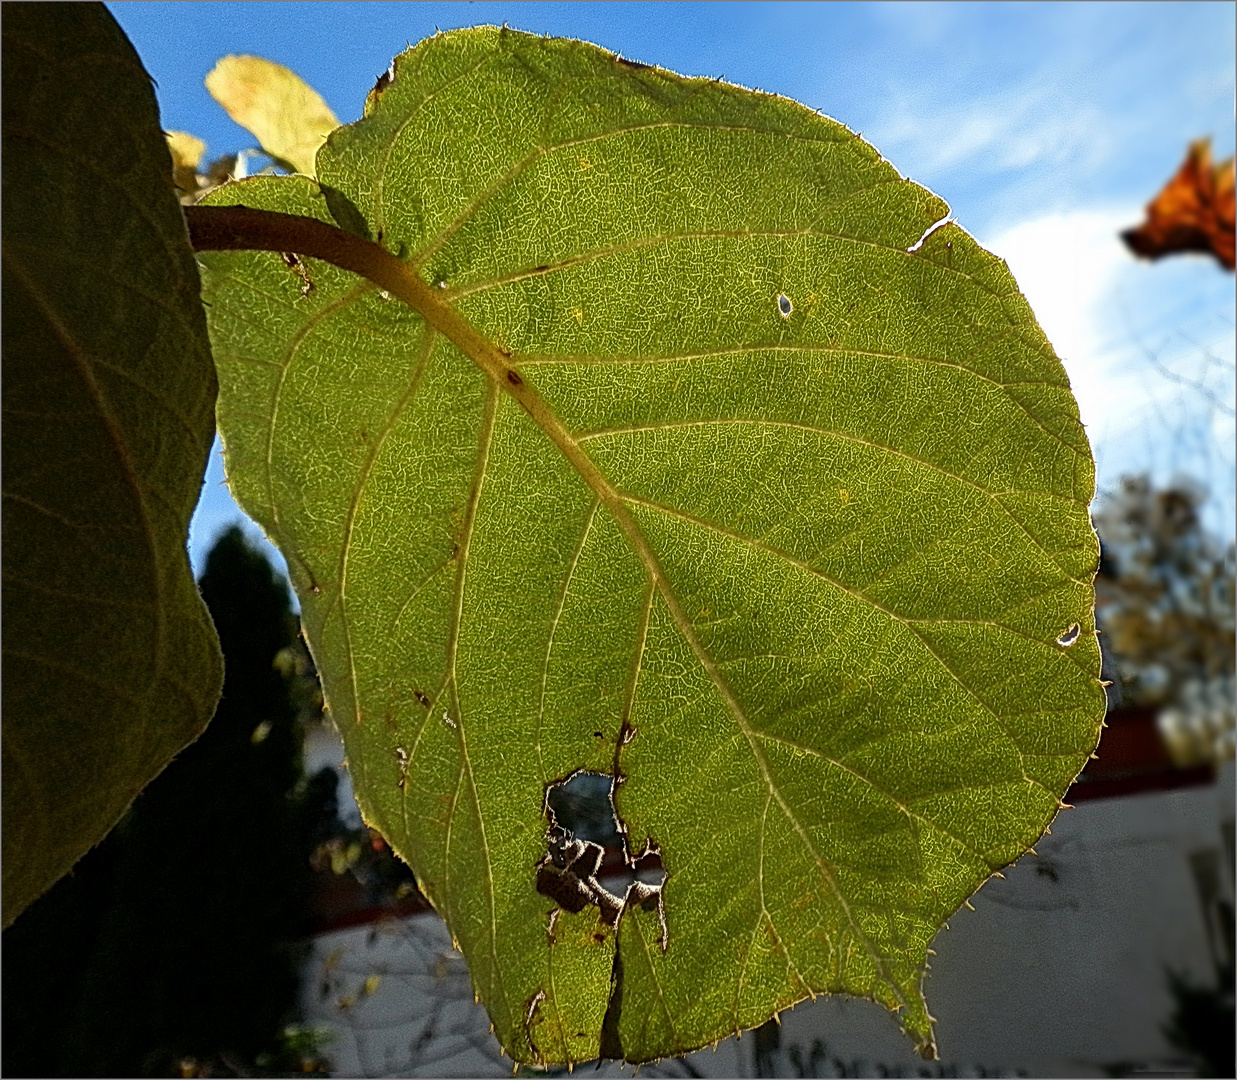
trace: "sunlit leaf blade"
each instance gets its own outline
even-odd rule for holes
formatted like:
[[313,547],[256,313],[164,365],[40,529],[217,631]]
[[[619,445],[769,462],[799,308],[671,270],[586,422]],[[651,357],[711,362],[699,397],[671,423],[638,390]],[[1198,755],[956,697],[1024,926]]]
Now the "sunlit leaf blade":
[[187,132],[171,131],[165,133],[173,167],[173,179],[178,192],[185,196],[198,194],[198,169],[206,150],[206,143]]
[[205,84],[211,94],[235,121],[255,136],[265,153],[307,175],[314,175],[314,157],[329,133],[338,126],[338,121],[322,97],[298,76],[285,67],[259,57],[233,55],[222,58],[206,77]]
[[179,131],[170,131],[165,134],[174,169],[196,170],[200,164],[206,149],[206,145],[203,141],[188,133]]
[[223,671],[217,640],[193,581],[185,544],[213,434],[216,384],[193,256],[172,184],[172,165],[150,82],[130,44],[103,5],[20,5],[5,10],[3,24],[3,280],[4,300],[3,479],[3,920],[6,926],[110,829],[140,789],[207,725],[218,697]]
[[[364,813],[409,861],[458,941],[507,1052],[527,1063],[578,1061],[603,1053],[639,1061],[697,1048],[818,992],[849,992],[888,1004],[926,1054],[934,1044],[920,987],[928,945],[946,917],[998,867],[1017,857],[1042,831],[1097,739],[1104,702],[1091,606],[1097,548],[1087,513],[1094,468],[1065,374],[1006,268],[953,224],[920,238],[947,209],[840,125],[787,100],[628,64],[595,47],[488,28],[438,35],[404,54],[363,120],[334,134],[317,158],[326,197],[306,178],[256,180],[224,189],[209,200],[350,221],[411,260],[444,300],[502,349],[535,398],[529,412],[415,313],[334,267],[307,259],[312,288],[275,254],[205,256],[229,478],[238,496],[287,554]],[[572,916],[533,889],[545,845],[545,786],[583,768],[624,776],[615,801],[637,851],[655,840],[665,865],[666,952],[655,912],[629,909],[610,931],[590,906]]]

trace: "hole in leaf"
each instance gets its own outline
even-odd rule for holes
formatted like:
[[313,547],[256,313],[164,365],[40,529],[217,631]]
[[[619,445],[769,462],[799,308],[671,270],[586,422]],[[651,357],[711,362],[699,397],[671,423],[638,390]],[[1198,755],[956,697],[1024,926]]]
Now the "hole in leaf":
[[783,319],[788,319],[793,310],[793,306],[789,298],[785,294],[780,294],[777,299],[778,310]]
[[[946,215],[929,226],[915,243],[906,249],[908,253],[914,253],[919,250],[930,236],[939,229],[952,221],[950,216]],[[951,241],[947,246],[952,250]]]
[[1080,624],[1074,623],[1055,640],[1059,646],[1068,647],[1075,643],[1080,635]]
[[651,843],[635,858],[628,849],[627,830],[617,816],[613,800],[614,779],[608,774],[580,771],[546,789],[544,811],[549,825],[546,833],[547,851],[536,867],[536,891],[555,901],[559,908],[574,913],[596,905],[605,924],[615,925],[626,906],[637,905],[659,914],[663,952],[666,946],[666,926],[661,890],[666,876],[657,846]]
[[605,848],[618,848],[623,842],[612,797],[613,779],[609,774],[580,771],[569,777],[566,781],[550,786],[546,794],[546,806],[553,815],[551,825],[557,824],[581,840],[596,843]]

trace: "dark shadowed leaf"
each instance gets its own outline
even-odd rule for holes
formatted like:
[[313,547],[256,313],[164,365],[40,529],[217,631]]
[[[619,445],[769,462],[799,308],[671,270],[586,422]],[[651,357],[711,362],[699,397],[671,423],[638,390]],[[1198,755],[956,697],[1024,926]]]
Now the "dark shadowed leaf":
[[3,919],[5,926],[106,834],[142,787],[208,723],[218,697],[223,671],[217,641],[193,581],[184,543],[212,438],[216,381],[200,302],[198,275],[171,180],[172,168],[150,81],[133,49],[102,4],[6,7],[3,22],[3,293],[4,315],[3,466]]

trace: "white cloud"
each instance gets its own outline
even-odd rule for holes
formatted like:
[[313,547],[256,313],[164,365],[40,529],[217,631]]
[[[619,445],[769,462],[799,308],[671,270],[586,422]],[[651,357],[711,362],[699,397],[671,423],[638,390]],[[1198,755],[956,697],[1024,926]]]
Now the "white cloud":
[[1143,218],[1140,206],[1099,208],[1046,215],[1016,225],[979,242],[1005,260],[1066,369],[1096,456],[1100,489],[1113,485],[1122,473],[1148,471],[1162,484],[1178,473],[1190,474],[1208,486],[1213,497],[1207,515],[1210,528],[1233,535],[1233,340],[1231,279],[1206,258],[1182,257],[1152,264],[1134,260],[1119,237],[1120,231]]

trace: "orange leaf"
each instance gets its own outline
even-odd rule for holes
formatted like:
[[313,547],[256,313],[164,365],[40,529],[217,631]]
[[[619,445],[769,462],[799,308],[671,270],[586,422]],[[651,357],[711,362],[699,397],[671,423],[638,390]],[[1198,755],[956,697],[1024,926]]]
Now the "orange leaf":
[[1201,139],[1191,144],[1185,161],[1177,173],[1147,207],[1145,223],[1120,235],[1135,254],[1152,259],[1179,252],[1194,251],[1213,254],[1228,270],[1234,270],[1235,224],[1235,183],[1234,158],[1213,167],[1209,139]]

